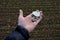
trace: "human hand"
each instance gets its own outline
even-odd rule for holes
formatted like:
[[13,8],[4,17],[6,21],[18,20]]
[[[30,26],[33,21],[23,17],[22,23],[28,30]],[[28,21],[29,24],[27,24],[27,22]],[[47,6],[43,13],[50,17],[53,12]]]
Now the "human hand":
[[33,22],[32,23],[33,16],[32,18],[32,13],[28,15],[25,17],[23,17],[23,12],[20,8],[19,12],[18,23],[18,25],[22,25],[24,28],[28,30],[28,32],[31,32],[42,19],[42,11],[38,11],[41,13],[40,16],[40,17],[37,21]]

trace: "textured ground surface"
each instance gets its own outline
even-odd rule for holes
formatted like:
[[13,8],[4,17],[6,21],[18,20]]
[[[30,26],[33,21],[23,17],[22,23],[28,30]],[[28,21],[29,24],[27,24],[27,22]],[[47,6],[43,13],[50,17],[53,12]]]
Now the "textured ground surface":
[[18,15],[18,11],[19,9],[23,9],[24,13],[24,17],[25,16],[29,14],[34,10],[38,9],[43,11],[44,15],[43,14],[44,17],[42,21],[38,24],[36,28],[30,35],[30,40],[59,40],[60,38],[60,17],[59,19],[60,15],[60,0],[0,0],[0,40],[4,40],[5,36],[9,34],[10,32],[11,34],[11,30],[12,31],[16,28]]

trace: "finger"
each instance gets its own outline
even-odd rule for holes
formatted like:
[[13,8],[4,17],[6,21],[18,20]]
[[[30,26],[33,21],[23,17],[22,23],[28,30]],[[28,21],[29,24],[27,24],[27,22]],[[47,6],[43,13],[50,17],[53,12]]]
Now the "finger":
[[27,14],[26,18],[31,18],[32,17],[32,13],[28,15]]
[[43,12],[41,11],[40,10],[40,15],[44,16],[43,15]]
[[30,21],[32,20],[32,13],[30,14],[25,17],[28,21]]
[[39,13],[39,10],[35,10],[38,11]]
[[20,8],[19,13],[19,14],[22,18],[23,16],[23,12]]

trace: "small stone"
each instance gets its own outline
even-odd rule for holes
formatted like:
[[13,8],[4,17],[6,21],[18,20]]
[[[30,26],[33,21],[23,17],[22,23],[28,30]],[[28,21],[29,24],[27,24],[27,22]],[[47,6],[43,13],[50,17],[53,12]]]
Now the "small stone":
[[40,13],[41,12],[36,11],[32,12],[33,15],[37,17],[41,16],[40,15]]
[[39,19],[40,17],[40,12],[36,11],[33,11],[32,14],[33,17],[32,22],[33,22]]

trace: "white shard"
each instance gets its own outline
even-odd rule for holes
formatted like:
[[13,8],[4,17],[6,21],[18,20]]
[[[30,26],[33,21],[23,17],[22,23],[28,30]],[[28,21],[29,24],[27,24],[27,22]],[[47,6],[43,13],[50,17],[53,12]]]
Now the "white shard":
[[32,14],[37,17],[41,16],[40,15],[40,12],[36,11],[33,11]]

